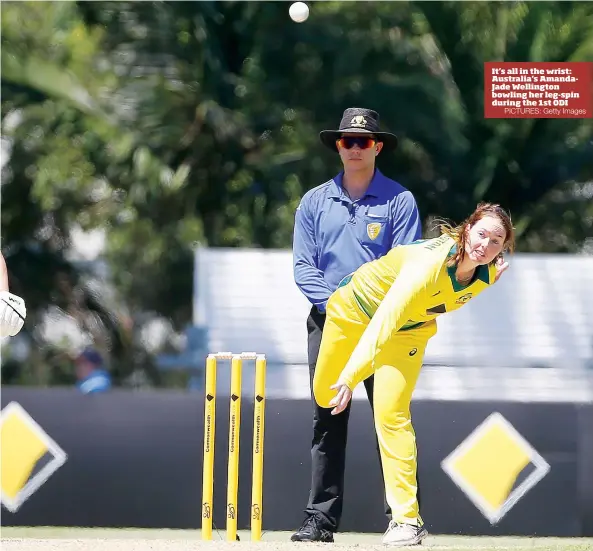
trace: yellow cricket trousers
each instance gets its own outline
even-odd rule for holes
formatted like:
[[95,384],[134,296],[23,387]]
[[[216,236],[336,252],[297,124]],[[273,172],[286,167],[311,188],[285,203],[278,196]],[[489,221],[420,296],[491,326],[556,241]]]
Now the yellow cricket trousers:
[[[411,397],[419,375],[427,342],[436,332],[436,321],[431,321],[418,328],[398,332],[389,344],[374,358],[374,394],[373,405],[375,426],[379,443],[383,468],[386,499],[392,511],[392,520],[399,523],[422,524],[417,501],[417,454],[415,433],[411,423],[410,408]],[[337,289],[328,302],[326,318],[320,350],[314,376],[313,388],[315,399],[320,407],[329,408],[329,402],[336,396],[336,391],[329,388],[335,384],[369,322],[369,318],[359,306],[348,284]]]

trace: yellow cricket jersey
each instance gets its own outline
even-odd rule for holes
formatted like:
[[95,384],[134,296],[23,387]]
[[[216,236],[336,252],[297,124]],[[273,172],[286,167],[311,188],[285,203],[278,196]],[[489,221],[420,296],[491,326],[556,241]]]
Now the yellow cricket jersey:
[[442,314],[458,309],[493,283],[496,272],[495,266],[479,266],[470,284],[463,286],[455,279],[456,266],[449,267],[445,264],[456,249],[455,241],[446,234],[437,238],[419,241],[406,245],[397,246],[381,258],[367,263],[342,281],[341,286],[349,282],[354,298],[360,307],[369,317],[369,323],[340,377],[340,381],[346,383],[351,389],[374,372],[373,359],[396,332],[409,330],[418,327]]

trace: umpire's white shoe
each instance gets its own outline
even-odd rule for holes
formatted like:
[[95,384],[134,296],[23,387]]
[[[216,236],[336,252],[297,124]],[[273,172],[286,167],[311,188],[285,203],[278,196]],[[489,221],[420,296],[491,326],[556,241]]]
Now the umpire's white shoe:
[[403,546],[420,545],[422,541],[428,534],[427,530],[422,526],[417,526],[409,524],[401,524],[391,520],[382,540],[383,544],[394,546]]

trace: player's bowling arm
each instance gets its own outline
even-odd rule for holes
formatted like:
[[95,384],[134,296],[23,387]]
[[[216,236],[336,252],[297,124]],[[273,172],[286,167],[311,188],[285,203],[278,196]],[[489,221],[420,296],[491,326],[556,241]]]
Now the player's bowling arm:
[[339,378],[338,382],[347,385],[352,390],[362,381],[369,377],[375,370],[374,360],[396,332],[409,320],[411,310],[418,300],[422,300],[427,286],[433,281],[437,272],[434,265],[428,263],[410,262],[400,273],[387,293],[361,338]]

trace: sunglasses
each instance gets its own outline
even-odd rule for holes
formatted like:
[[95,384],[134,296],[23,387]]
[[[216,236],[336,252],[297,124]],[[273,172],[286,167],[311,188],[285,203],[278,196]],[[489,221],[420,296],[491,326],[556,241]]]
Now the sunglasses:
[[345,149],[350,149],[357,145],[358,145],[360,149],[367,149],[373,147],[377,143],[376,139],[368,137],[348,136],[340,138],[337,142],[339,146]]

